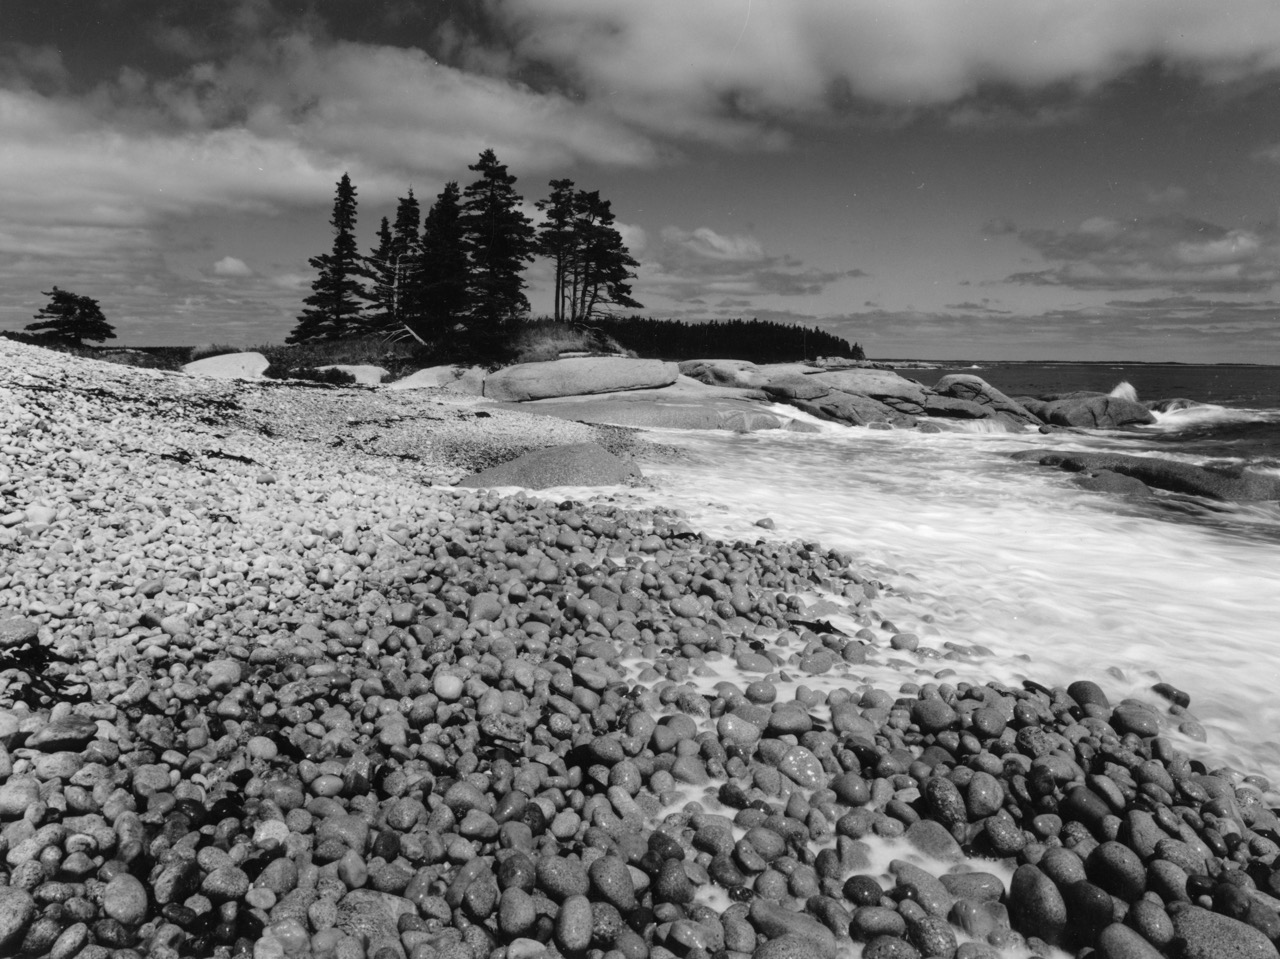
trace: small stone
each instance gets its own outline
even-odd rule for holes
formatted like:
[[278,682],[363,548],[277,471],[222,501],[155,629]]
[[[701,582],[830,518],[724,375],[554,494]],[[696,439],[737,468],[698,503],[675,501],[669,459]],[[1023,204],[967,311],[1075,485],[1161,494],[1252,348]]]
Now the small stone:
[[207,675],[205,683],[212,692],[226,692],[238,685],[241,681],[242,673],[240,664],[234,660],[220,659],[209,662],[205,668]]
[[1176,903],[1169,907],[1175,931],[1174,945],[1181,948],[1179,954],[1184,959],[1275,959],[1279,954],[1270,940],[1263,933],[1241,921],[1190,904]]
[[1159,736],[1160,728],[1160,719],[1155,710],[1143,704],[1126,701],[1113,708],[1110,723],[1119,734],[1132,733],[1142,737]]
[[1086,873],[1091,880],[1111,894],[1128,902],[1138,899],[1146,889],[1146,870],[1137,854],[1126,845],[1115,841],[1101,843],[1086,859]]
[[538,859],[536,866],[537,885],[552,901],[561,902],[572,896],[586,895],[590,887],[587,871],[579,860],[555,856],[544,856]]
[[[804,955],[819,957],[823,959],[834,959],[836,951],[836,940],[831,931],[821,922],[813,916],[794,912],[768,900],[757,898],[751,902],[749,918],[758,931],[769,939],[792,938],[807,940],[810,951]],[[791,948],[799,948],[797,943]]]
[[1066,906],[1061,893],[1051,879],[1032,864],[1022,864],[1014,873],[1009,892],[1009,914],[1015,929],[1039,937],[1053,945],[1061,942],[1067,919]]
[[34,621],[20,617],[9,616],[0,618],[0,649],[12,649],[37,642],[39,625]]
[[242,869],[233,865],[226,865],[215,869],[206,876],[201,884],[201,892],[215,902],[225,902],[241,899],[249,889],[250,883],[248,877]]
[[29,892],[12,886],[0,886],[0,948],[16,947],[22,940],[28,927],[36,916],[37,906]]
[[636,907],[636,894],[630,868],[621,858],[613,855],[604,855],[593,861],[588,869],[589,881],[597,896],[615,907],[624,915],[630,914]]
[[911,707],[911,721],[920,727],[921,732],[928,734],[935,734],[951,728],[958,722],[958,717],[954,709],[943,700],[930,698],[916,700]]
[[117,920],[127,926],[137,926],[145,919],[148,907],[147,890],[138,879],[126,872],[112,878],[107,884],[103,893],[103,910],[109,917]]
[[1097,939],[1098,959],[1160,959],[1162,953],[1142,937],[1137,931],[1118,923],[1112,923],[1102,930]]
[[813,789],[826,785],[826,774],[821,763],[813,753],[805,747],[796,745],[788,748],[777,765],[778,770],[792,779],[802,787]]
[[1071,683],[1067,688],[1067,694],[1081,706],[1094,705],[1109,709],[1110,703],[1105,693],[1097,683],[1086,680],[1081,680]]
[[585,895],[575,895],[567,898],[561,905],[555,921],[555,939],[565,953],[570,955],[584,951],[591,944],[593,927],[593,921],[591,904]]

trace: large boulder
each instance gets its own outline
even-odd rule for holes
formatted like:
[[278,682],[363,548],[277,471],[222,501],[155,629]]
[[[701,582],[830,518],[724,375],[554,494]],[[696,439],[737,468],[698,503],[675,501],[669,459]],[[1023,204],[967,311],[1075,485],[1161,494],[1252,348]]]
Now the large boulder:
[[656,360],[615,357],[581,357],[515,365],[490,374],[484,385],[484,397],[498,401],[520,402],[554,397],[659,388],[675,383],[679,375],[677,364]]
[[933,387],[933,392],[940,395],[963,400],[989,407],[992,411],[1017,424],[1040,426],[1041,420],[1025,407],[993,387],[981,378],[970,374],[951,374],[940,379]]
[[920,413],[925,402],[926,390],[922,385],[912,380],[907,379],[892,371],[871,369],[847,369],[830,371],[814,374],[812,378],[832,388],[843,392],[870,397],[881,401],[904,413]]
[[240,353],[224,354],[195,361],[182,366],[182,371],[189,374],[217,378],[260,379],[270,365],[266,357],[257,351]]
[[1151,487],[1172,492],[1226,501],[1257,501],[1280,500],[1280,477],[1239,469],[1214,469],[1166,459],[1113,453],[1094,453],[1058,451],[1028,450],[1013,454],[1014,460],[1029,461],[1075,473],[1099,473],[1106,471],[1134,478]]
[[783,401],[802,400],[813,400],[827,395],[832,392],[832,388],[814,376],[792,372],[772,376],[762,389],[769,396]]
[[821,418],[855,426],[889,425],[897,427],[911,427],[916,425],[916,419],[910,415],[904,414],[877,400],[866,396],[838,391],[832,391],[816,399],[793,399],[790,405]]
[[996,410],[991,407],[968,400],[932,393],[928,393],[925,398],[923,412],[929,416],[966,419],[986,419],[996,415]]
[[563,486],[606,486],[630,484],[643,476],[632,460],[617,457],[596,443],[580,443],[554,447],[529,453],[499,465],[465,477],[458,481],[457,486],[471,488],[505,486],[518,486],[530,489],[541,489]]
[[706,384],[716,386],[747,388],[760,388],[768,382],[768,376],[753,363],[744,360],[700,359],[679,362],[680,373]]
[[1157,419],[1144,404],[1129,399],[1102,394],[1077,394],[1044,400],[1027,400],[1024,405],[1047,423],[1060,426],[1103,429],[1154,423]]

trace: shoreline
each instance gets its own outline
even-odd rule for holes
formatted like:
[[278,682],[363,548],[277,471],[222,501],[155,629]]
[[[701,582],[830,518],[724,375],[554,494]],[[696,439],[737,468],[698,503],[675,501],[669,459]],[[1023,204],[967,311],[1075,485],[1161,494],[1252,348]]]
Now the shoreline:
[[[368,399],[369,394],[90,371],[88,388],[57,358],[27,392],[13,379],[3,455],[24,470],[0,478],[10,523],[0,545],[11,559],[0,601],[100,683],[91,702],[0,719],[0,829],[9,870],[0,897],[21,925],[0,926],[0,944],[92,958],[140,944],[182,955],[230,955],[256,940],[265,954],[464,956],[618,953],[627,958],[837,956],[854,949],[966,949],[975,958],[1038,938],[1073,950],[1138,934],[1164,949],[1179,937],[1232,936],[1255,945],[1266,915],[1226,915],[1247,876],[1265,910],[1279,827],[1256,782],[1230,782],[1181,755],[1161,733],[1184,706],[1173,689],[1169,713],[1107,700],[1100,690],[950,685],[945,670],[962,649],[933,650],[875,613],[881,582],[840,555],[801,543],[722,544],[691,529],[677,513],[423,488],[423,482],[535,443],[605,439],[621,451],[644,438],[519,414],[477,417],[475,403]],[[778,693],[881,660],[908,657],[935,675],[895,698],[882,692],[802,690],[785,706]],[[871,863],[882,842],[897,853],[887,875]],[[757,678],[716,685],[718,663]],[[817,591],[842,600],[831,610],[803,597]],[[995,874],[973,866],[975,854],[1002,861]],[[58,584],[59,568],[78,559],[78,577]],[[714,885],[733,903],[707,904]],[[836,626],[841,607],[863,618]],[[691,791],[701,806],[672,808]],[[941,879],[916,862],[943,863]]]

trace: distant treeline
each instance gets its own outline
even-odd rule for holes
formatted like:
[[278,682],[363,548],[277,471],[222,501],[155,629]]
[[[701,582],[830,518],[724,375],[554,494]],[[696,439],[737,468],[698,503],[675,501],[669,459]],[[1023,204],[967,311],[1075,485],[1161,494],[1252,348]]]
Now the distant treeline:
[[673,360],[704,358],[740,359],[758,363],[787,362],[830,356],[866,359],[861,346],[817,328],[808,328],[768,321],[738,319],[698,322],[626,316],[592,318],[590,325],[640,356]]

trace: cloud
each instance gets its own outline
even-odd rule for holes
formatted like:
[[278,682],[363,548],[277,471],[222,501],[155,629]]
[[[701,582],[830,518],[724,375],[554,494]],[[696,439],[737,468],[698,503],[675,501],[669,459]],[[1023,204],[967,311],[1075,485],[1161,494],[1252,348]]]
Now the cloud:
[[1273,228],[1225,228],[1210,222],[1177,214],[1120,219],[1098,216],[1088,218],[1070,230],[1019,229],[1017,237],[1052,264],[1049,268],[1015,273],[1004,282],[1034,286],[1057,286],[1083,290],[1110,290],[1163,289],[1182,291],[1258,292],[1280,283],[1280,244]]
[[[349,170],[363,202],[391,202],[412,184],[428,195],[449,179],[465,179],[481,148],[490,147],[521,177],[556,171],[580,161],[619,165],[655,163],[657,148],[611,116],[556,92],[540,93],[519,82],[472,74],[437,62],[421,50],[339,41],[297,28],[244,34],[232,53],[196,62],[171,76],[157,78],[130,67],[88,89],[68,84],[64,64],[53,48],[9,45],[0,50],[0,125],[5,131],[0,157],[0,255],[1,306],[40,283],[92,283],[94,296],[131,304],[138,314],[166,322],[171,312],[158,295],[148,301],[138,290],[184,290],[164,257],[173,249],[173,231],[203,216],[295,216],[299,211],[328,209],[336,179]],[[235,15],[251,23],[268,4],[236,3]],[[184,46],[182,34],[169,31],[164,42],[193,56],[208,51]]]
[[794,257],[769,255],[760,240],[749,234],[720,233],[706,226],[688,230],[675,226],[667,226],[660,232],[660,243],[641,272],[645,288],[684,304],[710,294],[730,298],[741,304],[746,297],[768,296],[814,296],[840,280],[867,276],[861,269],[824,270],[808,266]]
[[806,3],[662,0],[639,4],[626,0],[500,0],[492,7],[514,49],[513,69],[530,63],[552,67],[589,102],[599,103],[638,127],[683,137],[744,146],[763,134],[771,146],[785,141],[784,126],[791,118],[832,116],[863,105],[885,105],[904,110],[953,103],[961,125],[1052,120],[1054,110],[1070,110],[1070,104],[1011,98],[1009,106],[994,105],[984,94],[1003,89],[1017,91],[1092,90],[1144,63],[1158,60],[1214,80],[1234,79],[1280,68],[1280,8],[1268,0],[1237,0],[1228,11],[1194,0],[1133,0],[1120,4],[1099,0],[1062,4],[1029,3],[1019,0],[884,2],[880,0],[812,0]]
[[244,277],[253,275],[253,270],[242,260],[229,256],[225,256],[216,262],[213,267],[214,274],[218,276],[237,277]]

